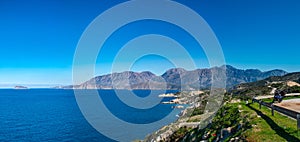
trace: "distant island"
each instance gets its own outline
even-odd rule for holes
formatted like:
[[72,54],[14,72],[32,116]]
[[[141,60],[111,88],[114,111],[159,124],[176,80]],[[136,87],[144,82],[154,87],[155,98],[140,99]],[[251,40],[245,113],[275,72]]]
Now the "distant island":
[[14,89],[28,89],[28,87],[22,86],[15,86]]

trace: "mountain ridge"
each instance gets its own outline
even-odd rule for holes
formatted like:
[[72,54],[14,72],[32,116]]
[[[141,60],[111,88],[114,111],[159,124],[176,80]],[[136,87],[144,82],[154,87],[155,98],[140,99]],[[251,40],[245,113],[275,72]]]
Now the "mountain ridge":
[[[226,88],[232,87],[238,84],[252,82],[260,80],[265,79],[272,76],[282,76],[287,74],[287,71],[277,69],[268,71],[261,71],[257,69],[250,69],[242,70],[229,65],[222,65],[224,66],[217,67],[198,69],[192,70],[188,70],[181,68],[173,68],[168,70],[159,76],[149,71],[138,72],[128,71],[97,76],[81,84],[72,86],[66,86],[62,88],[87,89],[130,89],[128,90],[137,89],[159,89],[182,90],[194,90],[207,88],[211,87],[213,79],[212,78],[213,75],[217,76],[217,77],[225,73],[227,77],[226,82]],[[224,72],[225,70],[226,67],[226,72]]]

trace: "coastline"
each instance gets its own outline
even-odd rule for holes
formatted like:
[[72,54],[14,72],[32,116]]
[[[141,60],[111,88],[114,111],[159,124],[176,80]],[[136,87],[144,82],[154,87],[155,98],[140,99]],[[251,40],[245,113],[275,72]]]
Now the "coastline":
[[[199,122],[189,122],[191,116],[195,109],[201,105],[203,105],[201,102],[201,96],[205,94],[205,92],[203,91],[185,91],[178,93],[179,95],[175,98],[179,100],[176,106],[180,106],[185,105],[183,109],[178,115],[178,119],[175,121],[169,124],[164,126],[150,134],[147,135],[144,140],[139,140],[142,142],[149,142],[147,141],[158,142],[164,140],[165,140],[182,127],[188,127],[193,128],[197,127],[202,124]],[[212,113],[207,113],[200,115],[201,120],[207,120],[211,117]],[[201,103],[196,103],[196,102],[200,102]],[[178,108],[173,108],[176,109]]]

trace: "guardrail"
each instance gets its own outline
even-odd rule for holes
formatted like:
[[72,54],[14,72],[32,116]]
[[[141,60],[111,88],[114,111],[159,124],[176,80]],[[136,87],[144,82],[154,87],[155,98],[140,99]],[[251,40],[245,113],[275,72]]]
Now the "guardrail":
[[300,113],[295,111],[291,110],[281,107],[274,105],[272,104],[274,103],[267,103],[261,100],[254,98],[252,99],[252,103],[259,103],[259,109],[260,107],[260,110],[262,105],[267,107],[271,109],[272,113],[272,116],[274,116],[274,110],[288,116],[293,118],[297,120],[297,127],[299,131],[300,129]]

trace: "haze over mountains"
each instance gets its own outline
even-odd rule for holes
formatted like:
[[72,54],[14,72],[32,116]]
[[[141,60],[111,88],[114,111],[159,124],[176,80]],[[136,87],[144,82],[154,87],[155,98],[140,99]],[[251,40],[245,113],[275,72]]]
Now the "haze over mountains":
[[217,76],[223,73],[224,75],[224,68],[226,68],[226,87],[228,88],[238,84],[252,82],[264,79],[273,76],[282,76],[287,74],[287,72],[279,69],[263,72],[256,69],[251,69],[243,70],[235,68],[229,65],[225,65],[227,66],[216,67],[205,69],[198,69],[190,71],[180,68],[175,68],[168,70],[160,76],[158,76],[148,71],[142,72],[136,72],[128,71],[120,73],[116,73],[100,76],[95,77],[79,85],[72,86],[68,86],[62,87],[66,89],[68,88],[83,89],[165,89],[188,90],[203,89],[211,87],[212,83],[212,75]]

